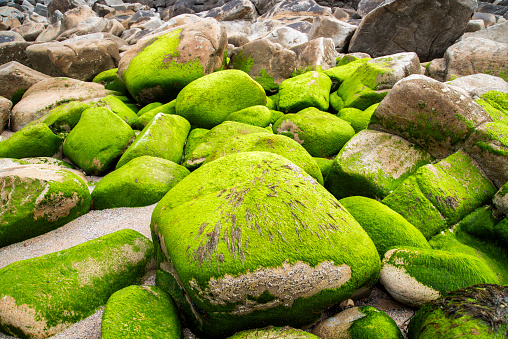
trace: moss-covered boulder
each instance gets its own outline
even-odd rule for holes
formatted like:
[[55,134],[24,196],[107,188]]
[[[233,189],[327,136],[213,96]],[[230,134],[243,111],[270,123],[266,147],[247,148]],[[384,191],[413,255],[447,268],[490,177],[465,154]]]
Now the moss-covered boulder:
[[167,115],[159,112],[135,139],[119,160],[116,167],[118,169],[133,159],[140,156],[146,155],[169,160],[175,163],[179,164],[182,158],[184,147],[190,128],[189,122],[185,119],[176,115]]
[[44,123],[39,123],[25,128],[16,132],[9,138],[0,142],[0,158],[19,158],[17,159],[28,157],[50,157],[56,154],[63,141],[63,138],[57,135]]
[[214,19],[208,18],[191,24],[179,27],[168,32],[166,31],[155,36],[140,40],[136,45],[123,55],[119,63],[118,73],[129,92],[138,102],[147,103],[158,101],[167,102],[176,98],[178,94],[186,85],[199,78],[218,70],[223,66],[227,44],[226,30]]
[[337,116],[346,121],[349,122],[354,129],[356,133],[367,128],[370,122],[371,117],[379,104],[373,104],[373,105],[364,110],[358,110],[360,109],[350,107],[341,109],[338,113]]
[[209,129],[225,121],[227,116],[232,113],[248,107],[259,105],[266,105],[266,95],[264,89],[255,81],[244,72],[239,70],[223,70],[203,77],[194,81],[188,85],[181,91],[176,99],[176,114],[180,115],[187,119],[194,126]]
[[298,143],[292,139],[281,135],[268,134],[264,133],[256,133],[233,136],[223,141],[210,155],[203,163],[204,164],[232,153],[245,152],[254,152],[252,151],[275,153],[289,160],[301,168],[311,176],[319,183],[323,186],[323,177],[318,165],[312,156]]
[[121,207],[137,207],[150,205],[159,201],[169,190],[190,173],[186,168],[168,160],[150,156],[139,156],[128,162],[120,168],[108,174],[98,182],[92,193],[93,207],[96,210]]
[[325,183],[325,187],[338,199],[350,196],[359,195],[381,200],[388,195],[421,166],[431,163],[434,159],[428,152],[400,137],[387,133],[370,130],[363,130],[355,135],[347,142],[333,161],[333,164]]
[[59,169],[54,166],[42,165],[22,165],[0,170],[0,247],[28,239],[53,230],[86,213],[90,210],[90,195],[87,184],[83,181],[81,177],[65,169]]
[[[158,102],[154,102],[147,104],[137,111],[139,112],[135,113],[140,117],[145,113],[152,110],[153,109],[163,105],[162,103]],[[174,100],[170,101],[173,102],[173,101]],[[176,103],[175,101],[174,103]]]
[[137,118],[138,118],[137,114],[133,111],[123,102],[117,96],[109,95],[105,97],[96,101],[95,105],[98,107],[105,107],[109,109],[120,117],[131,127],[135,127]]
[[[346,64],[339,64],[335,67],[325,70],[324,73],[331,79],[335,89],[338,88],[343,81],[353,75],[353,74],[358,68],[371,59],[372,58],[364,58],[362,59],[358,59],[350,62]],[[336,93],[336,91],[333,92]]]
[[173,301],[169,295],[158,287],[152,286],[145,286],[133,285],[124,288],[112,294],[108,301],[103,312],[101,324],[101,338],[104,339],[130,338],[134,339],[143,338],[166,338],[177,339],[183,337],[176,307]]
[[[508,122],[508,93],[504,92],[494,91],[489,91],[482,94],[480,98],[475,100],[475,101],[485,109],[494,122]],[[507,82],[502,82],[505,84]]]
[[89,175],[103,175],[116,165],[115,164],[135,135],[131,127],[117,115],[105,107],[89,108],[83,112],[80,120],[73,130],[69,134],[66,139],[63,146],[63,152],[72,162],[78,166]]
[[275,133],[284,135],[294,140],[299,143],[314,157],[329,157],[338,153],[347,141],[353,137],[355,133],[354,130],[349,123],[333,115],[313,107],[309,107],[300,111],[295,114],[287,114],[283,116],[276,121],[272,128]]
[[427,239],[441,231],[457,223],[470,213],[490,200],[496,191],[495,187],[477,166],[475,162],[463,152],[460,151],[433,165],[429,164],[421,167],[413,175],[409,177],[381,202],[400,214],[421,231]]
[[53,335],[96,312],[100,306],[105,305],[111,294],[125,287],[139,282],[153,262],[154,249],[151,241],[136,231],[125,229],[87,242],[68,249],[38,257],[13,263],[0,269],[0,331],[4,333],[27,338],[45,338]]
[[[162,105],[157,105],[151,109],[139,115],[138,119],[136,121],[136,129],[143,130],[148,124],[157,114],[162,113],[170,115],[176,115],[176,99]],[[140,110],[139,114],[143,110]],[[149,106],[150,104],[146,106],[145,107]]]
[[325,180],[331,169],[333,164],[333,160],[331,159],[316,157],[314,157],[314,159],[318,165],[322,174],[324,180]]
[[353,216],[359,223],[373,241],[381,258],[391,248],[398,247],[431,248],[423,234],[400,215],[385,205],[373,199],[359,196],[355,196],[342,199],[339,201]]
[[461,288],[477,284],[499,284],[499,280],[485,262],[473,256],[445,251],[430,249],[396,248],[388,251],[384,256],[380,276],[380,281],[393,298],[402,303],[411,306],[420,307],[429,301],[434,300],[448,292]]
[[100,73],[91,80],[96,83],[102,84],[106,89],[122,93],[122,94],[126,94],[127,90],[122,80],[117,76],[118,68],[114,68]]
[[254,133],[272,133],[266,129],[237,122],[227,121],[209,130],[201,129],[194,130],[190,133],[188,141],[185,146],[185,154],[182,165],[191,170],[198,168],[217,148],[221,147],[225,140],[238,135],[244,135]]
[[487,339],[504,338],[508,337],[508,316],[506,310],[506,301],[508,297],[508,287],[499,285],[485,284],[467,287],[450,292],[438,299],[428,303],[417,312],[411,319],[408,329],[408,335],[409,339],[443,338],[483,338]]
[[242,331],[237,333],[232,336],[228,337],[228,339],[278,339],[282,338],[287,339],[318,339],[319,337],[307,332],[300,329],[291,328],[290,326],[280,327],[267,326],[269,327],[258,329],[253,329]]
[[268,107],[260,105],[255,105],[230,114],[224,120],[230,121],[234,121],[243,123],[255,126],[263,127],[267,127],[272,121],[272,114]]
[[354,338],[385,339],[402,339],[403,335],[394,320],[384,312],[373,307],[368,306],[357,307],[349,308],[317,324],[312,333],[321,338],[331,339]]
[[494,122],[490,123],[486,123],[477,128],[467,141],[464,149],[480,166],[489,178],[498,188],[504,185],[508,180],[508,124],[500,122]]
[[492,200],[494,211],[495,216],[500,217],[502,217],[508,215],[508,180],[498,191],[494,196]]
[[49,126],[55,130],[59,132],[70,132],[80,120],[82,112],[91,106],[79,101],[72,101],[70,102],[59,106],[51,110],[41,121]]
[[477,127],[491,119],[482,107],[475,103],[467,93],[459,88],[446,84],[422,75],[413,75],[399,81],[380,104],[371,118],[369,128],[392,133],[418,145],[439,159],[446,157],[463,147],[466,140],[474,131]]
[[380,260],[374,245],[368,235],[338,201],[311,177],[287,159],[273,153],[257,152],[245,152],[226,156],[202,166],[184,179],[166,194],[153,212],[151,228],[157,252],[159,285],[174,297],[193,332],[222,338],[241,330],[271,325],[300,327],[315,322],[325,309],[350,297],[357,289],[370,287],[377,281]]
[[329,97],[332,84],[330,78],[321,72],[311,71],[283,81],[279,87],[279,99],[278,104],[279,110],[285,113],[295,113],[306,108],[313,107],[323,111],[327,111],[329,107]]

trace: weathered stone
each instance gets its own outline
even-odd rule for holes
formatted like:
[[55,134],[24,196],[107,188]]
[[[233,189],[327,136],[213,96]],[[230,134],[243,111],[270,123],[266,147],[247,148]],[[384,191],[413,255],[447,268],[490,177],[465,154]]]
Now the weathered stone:
[[58,10],[59,12],[64,13],[70,10],[75,8],[86,4],[85,1],[81,0],[51,0],[47,5],[48,7],[47,12],[48,10],[47,16],[50,17],[52,16],[54,12]]
[[441,82],[444,82],[446,77],[446,60],[443,58],[436,58],[426,64],[425,69],[424,75],[425,75],[434,79]]
[[477,74],[469,75],[455,79],[455,80],[448,82],[449,85],[459,87],[463,89],[469,93],[471,97],[475,99],[490,91],[495,91],[508,93],[508,83],[501,78],[487,74],[479,73]]
[[485,25],[483,20],[469,20],[468,24],[466,27],[465,34],[472,32],[480,31],[485,29]]
[[[25,40],[21,34],[15,31],[11,30],[12,31],[0,31],[0,44],[10,42],[24,42]],[[21,26],[16,26],[19,27]]]
[[12,107],[12,102],[6,98],[1,96],[0,97],[0,134],[8,127],[11,109]]
[[251,1],[247,0],[230,0],[223,5],[219,7],[214,8],[210,10],[206,13],[205,17],[211,17],[217,20],[222,21],[245,20],[255,20],[258,16],[256,9],[254,5]]
[[296,46],[304,43],[308,41],[307,35],[294,29],[290,27],[285,26],[277,28],[268,34],[265,38],[275,43],[279,43],[284,47],[290,49]]
[[331,15],[331,9],[328,7],[321,6],[317,4],[314,0],[301,0],[295,1],[287,0],[283,0],[278,2],[272,7],[264,14],[260,18],[260,20],[275,19],[287,19],[291,17],[299,16],[318,17],[324,15]]
[[29,67],[33,67],[32,66],[27,56],[26,51],[27,47],[33,44],[33,42],[25,42],[19,41],[21,42],[9,42],[0,44],[0,65],[13,61],[15,61]]
[[111,20],[103,18],[97,17],[92,17],[84,20],[80,22],[74,27],[66,30],[57,36],[54,40],[61,41],[79,36],[95,33],[103,32],[112,34],[116,36],[120,36],[124,32],[124,27],[115,19]]
[[16,27],[12,31],[17,33],[21,35],[25,41],[35,41],[39,34],[45,29],[45,25],[42,23],[36,23],[32,21],[28,20],[25,20],[24,24]]
[[81,22],[89,18],[95,17],[97,16],[89,6],[84,4],[72,9],[65,11],[60,11],[63,13],[62,22],[62,30],[66,30],[71,29],[77,26]]
[[321,37],[326,38],[330,38],[333,40],[336,50],[340,52],[345,52],[352,36],[357,28],[357,26],[349,24],[345,22],[332,18],[333,17],[321,16],[323,17],[318,17],[313,20],[312,27],[309,33],[309,41]]
[[357,11],[360,16],[364,18],[365,16],[379,6],[383,1],[381,0],[360,0],[358,4],[358,8]]
[[336,56],[335,45],[332,39],[328,38],[317,38],[294,47],[291,50],[295,52],[297,57],[296,66],[297,74],[303,73],[309,71],[323,71],[336,66]]
[[2,6],[0,9],[0,31],[9,30],[21,25],[23,22],[23,16],[22,12],[15,8],[7,6]]

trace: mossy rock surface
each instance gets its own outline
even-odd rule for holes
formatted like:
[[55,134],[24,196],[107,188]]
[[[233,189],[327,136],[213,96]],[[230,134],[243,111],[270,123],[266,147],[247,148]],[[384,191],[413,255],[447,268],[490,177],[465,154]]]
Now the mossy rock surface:
[[402,339],[403,335],[394,320],[384,312],[373,307],[368,306],[357,307],[349,308],[317,324],[313,331],[319,338],[340,339],[364,339]]
[[101,327],[101,339],[111,339],[124,338],[128,339],[151,338],[164,338],[177,339],[183,337],[177,310],[173,301],[167,293],[155,286],[145,286],[133,285],[122,289],[112,294],[106,305],[102,316]]
[[90,105],[83,103],[79,101],[72,101],[66,104],[61,105],[51,110],[45,117],[42,122],[46,124],[55,130],[59,132],[70,132],[75,126],[79,122],[82,112],[88,108],[90,108]]
[[53,166],[43,165],[32,165],[28,164],[0,170],[0,247],[28,239],[53,230],[86,213],[90,210],[90,194],[86,183],[77,175],[65,169],[58,169]]
[[57,135],[44,123],[39,123],[22,129],[16,132],[9,138],[0,142],[0,158],[17,158],[17,159],[29,157],[51,157],[57,152],[63,141],[63,138]]
[[138,115],[138,117],[142,116],[143,114],[151,110],[163,105],[162,103],[158,102],[153,102],[144,106],[140,109],[139,110],[136,114]]
[[333,160],[331,159],[316,157],[314,157],[314,159],[318,165],[322,174],[324,180],[325,180],[332,167],[333,163]]
[[136,126],[139,130],[143,130],[146,126],[157,114],[162,113],[170,115],[175,115],[176,113],[175,106],[176,108],[176,100],[173,100],[168,103],[161,105],[159,105],[140,115],[136,122]]
[[508,123],[508,93],[496,91],[490,91],[483,94],[480,99],[474,100],[485,109],[494,122],[501,122]]
[[228,339],[277,339],[281,338],[294,339],[318,339],[319,337],[307,332],[300,329],[295,329],[288,326],[283,327],[279,327],[267,326],[269,327],[258,329],[254,329],[242,331],[237,333],[232,336],[228,337]]
[[83,113],[80,120],[73,130],[69,134],[66,139],[63,146],[63,152],[72,162],[78,166],[89,175],[103,175],[115,166],[117,161],[135,135],[131,127],[117,115],[104,107],[86,109]]
[[185,143],[190,129],[190,125],[188,121],[180,116],[158,113],[135,139],[119,160],[116,166],[117,170],[133,159],[145,155],[166,159],[178,164],[181,162]]
[[248,107],[259,105],[266,105],[266,94],[262,87],[247,74],[245,72],[237,70],[224,70],[210,74],[192,82],[181,91],[176,99],[176,114],[180,115],[187,119],[194,126],[210,129],[226,120],[226,117],[230,114]]
[[358,196],[341,199],[339,201],[353,216],[359,223],[373,241],[381,258],[390,248],[399,247],[431,248],[423,234],[400,215],[385,205],[373,199]]
[[109,109],[116,114],[126,122],[129,126],[133,127],[136,125],[136,121],[138,117],[136,113],[133,111],[123,102],[117,97],[112,95],[109,95],[99,100],[94,104],[98,107],[105,107]]
[[483,338],[487,339],[504,338],[508,337],[508,316],[507,311],[508,287],[504,286],[484,284],[467,287],[448,293],[444,296],[425,305],[412,317],[408,329],[408,335],[409,339],[443,338]]
[[0,269],[0,330],[4,333],[29,338],[46,338],[59,332],[79,321],[94,314],[100,306],[104,305],[114,292],[130,285],[138,283],[145,273],[147,268],[153,259],[154,251],[151,241],[136,231],[125,229],[87,242],[68,249],[31,259],[16,262]]
[[319,183],[323,186],[323,177],[318,165],[309,153],[298,143],[292,139],[281,135],[268,134],[264,133],[256,133],[234,136],[227,139],[211,153],[203,163],[204,164],[229,154],[241,152],[268,152],[277,154],[289,160],[301,168],[311,176]]
[[338,112],[344,108],[344,102],[342,98],[338,95],[337,91],[335,91],[331,93],[329,97],[330,105],[329,107],[330,111],[335,112],[335,113]]
[[340,64],[340,61],[337,66],[324,71],[324,72],[332,81],[338,87],[343,81],[352,76],[355,71],[361,66],[371,59],[369,58],[364,58],[362,59],[358,59],[344,64]]
[[326,308],[350,297],[354,291],[362,287],[371,287],[377,280],[380,260],[374,245],[368,235],[338,201],[311,177],[288,160],[276,154],[263,152],[246,152],[226,156],[202,166],[176,185],[159,203],[153,213],[151,227],[157,253],[158,267],[164,277],[164,285],[175,298],[192,329],[209,337],[225,337],[241,330],[270,325],[299,327],[313,323]]
[[103,178],[99,182],[92,193],[93,205],[94,209],[99,210],[108,208],[127,207],[137,207],[150,205],[159,201],[169,190],[190,173],[186,168],[168,160],[150,156],[139,156],[128,162],[120,168],[108,174]]
[[501,218],[507,215],[508,215],[508,182],[506,182],[498,191],[494,196],[492,201],[493,211],[494,215],[499,218]]
[[122,80],[117,75],[118,68],[114,68],[100,73],[91,81],[101,84],[107,89],[122,93],[122,94],[126,94],[127,90]]
[[332,82],[328,76],[321,72],[311,71],[285,80],[280,84],[279,91],[279,100],[278,104],[279,110],[285,113],[294,113],[310,107],[314,107],[323,111],[327,111],[329,107],[329,98]]
[[295,114],[287,114],[280,118],[272,127],[275,133],[284,135],[294,140],[300,144],[314,157],[329,157],[338,153],[347,141],[351,139],[355,134],[354,130],[349,123],[329,113],[321,111],[313,106],[302,110]]
[[333,161],[332,167],[326,179],[325,186],[338,200],[348,196],[359,195],[376,199],[383,199],[404,182],[404,180],[414,173],[422,166],[431,163],[434,159],[430,154],[419,147],[397,136],[387,133],[369,130],[364,130],[358,133],[347,142]]
[[242,123],[226,121],[208,131],[204,129],[192,130],[189,136],[189,140],[185,146],[185,153],[182,165],[191,170],[198,168],[207,158],[228,139],[238,135],[244,135],[254,133],[264,133],[273,134],[263,128]]
[[420,307],[429,301],[434,300],[448,292],[461,288],[477,284],[499,284],[499,280],[494,273],[483,260],[466,254],[430,249],[408,248],[393,248],[384,255],[380,277],[380,281],[394,299],[406,305]]
[[272,114],[267,106],[259,105],[255,105],[230,114],[224,120],[230,121],[234,121],[243,123],[255,126],[263,127],[267,127],[271,122]]
[[448,227],[457,223],[470,213],[490,200],[496,191],[495,187],[476,165],[474,161],[463,152],[460,151],[433,165],[426,165],[419,168],[416,173],[408,178],[389,195],[382,202],[399,213],[420,230],[427,239]]

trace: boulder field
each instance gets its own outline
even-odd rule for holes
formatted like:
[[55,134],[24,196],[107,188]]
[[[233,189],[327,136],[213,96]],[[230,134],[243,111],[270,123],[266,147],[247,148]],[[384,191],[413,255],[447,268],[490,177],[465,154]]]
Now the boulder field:
[[[465,0],[317,0],[143,0],[138,4],[117,0],[0,0],[0,338],[371,338],[508,338],[508,2]],[[121,225],[110,226],[113,215]]]

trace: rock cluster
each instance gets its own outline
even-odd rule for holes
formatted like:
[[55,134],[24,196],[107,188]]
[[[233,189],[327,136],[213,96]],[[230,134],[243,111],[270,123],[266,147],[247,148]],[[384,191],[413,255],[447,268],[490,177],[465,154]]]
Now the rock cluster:
[[[66,249],[0,266],[0,337],[50,338],[102,309],[102,338],[182,337],[225,338],[449,338],[477,333],[488,339],[508,335],[507,295],[508,273],[508,14],[506,2],[423,0],[350,1],[278,0],[143,0],[139,3],[125,3],[121,0],[0,0],[0,253],[48,232],[56,232],[73,220],[96,210],[155,205],[146,235],[127,228]],[[385,290],[397,303],[419,309],[407,327],[380,309],[362,304],[372,290]],[[156,278],[147,285],[150,271]]]

